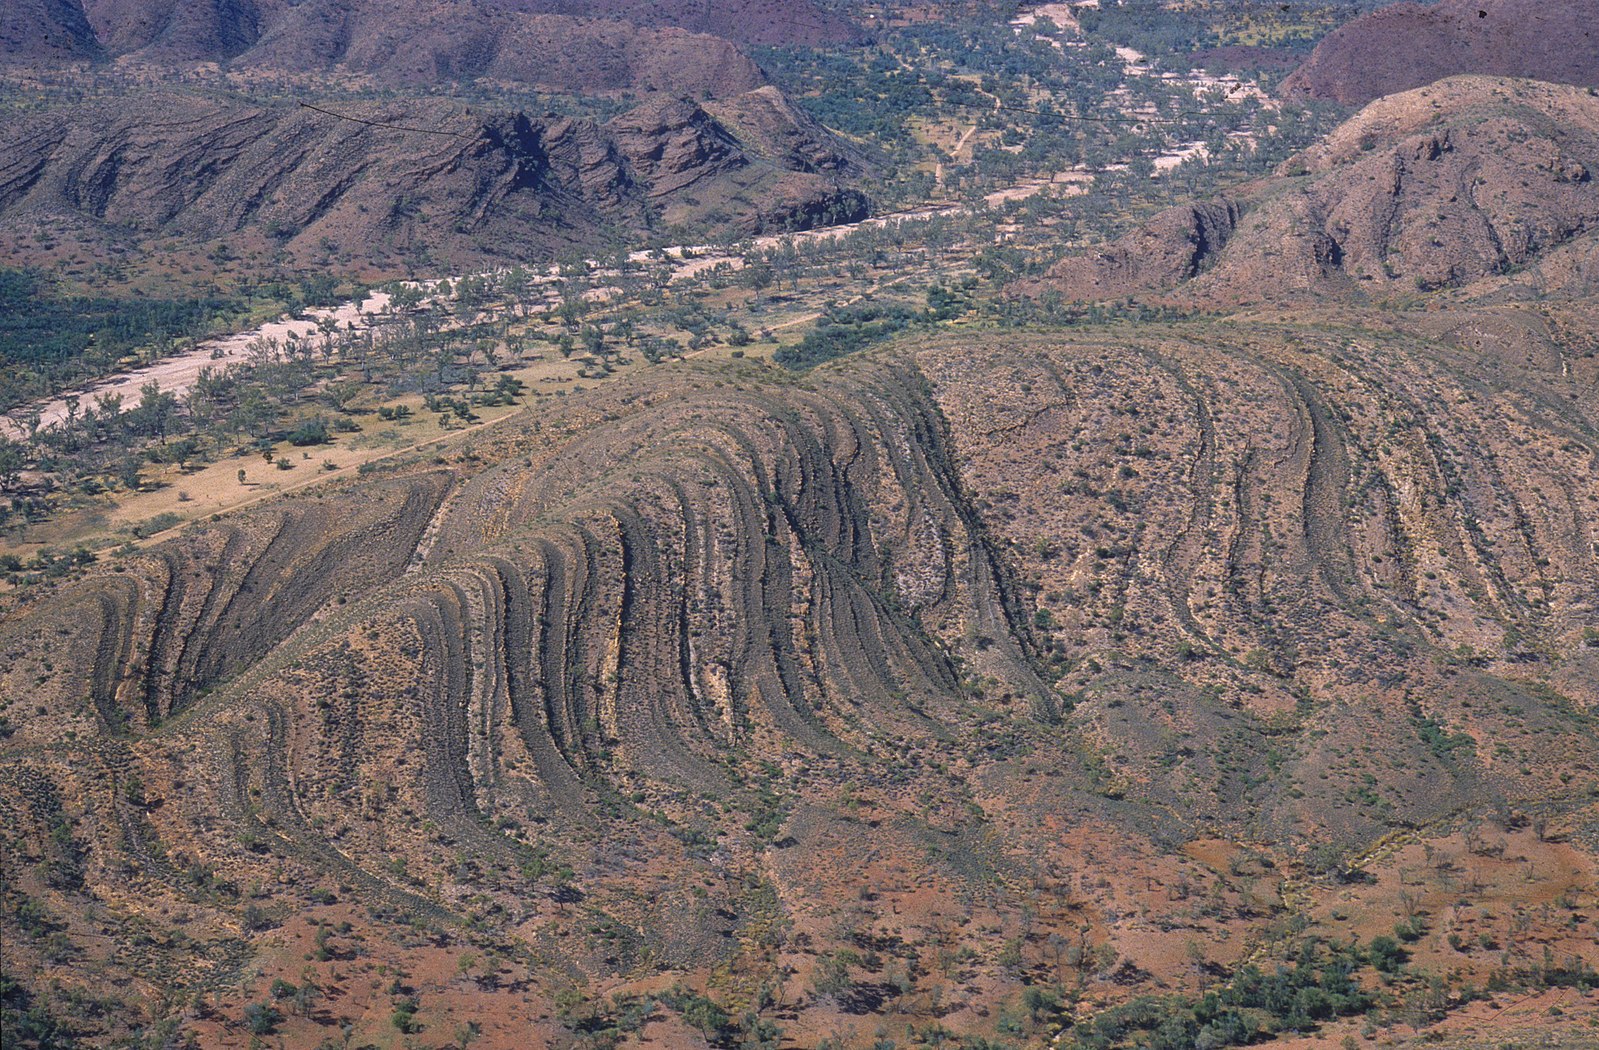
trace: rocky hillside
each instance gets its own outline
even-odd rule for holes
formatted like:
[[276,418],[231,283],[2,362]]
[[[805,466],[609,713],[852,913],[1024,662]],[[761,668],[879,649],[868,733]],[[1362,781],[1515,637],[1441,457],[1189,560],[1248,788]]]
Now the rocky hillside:
[[1229,199],[1176,206],[1161,212],[1138,229],[1095,252],[1066,259],[1052,268],[1047,280],[1028,286],[1036,290],[1051,289],[1075,300],[1094,301],[1115,299],[1174,287],[1199,275],[1205,267],[1211,265],[1236,230],[1240,217],[1240,206]]
[[572,3],[567,0],[506,0],[489,3],[455,0],[55,0],[25,0],[0,10],[0,64],[50,65],[75,59],[118,58],[125,63],[165,66],[212,62],[240,69],[358,75],[392,86],[418,86],[482,78],[558,91],[668,90],[697,97],[734,95],[760,85],[763,77],[737,44],[822,44],[852,39],[858,30],[848,21],[805,2],[778,5],[766,0],[710,5],[691,3]]
[[15,0],[0,7],[0,64],[21,56],[30,56],[30,61],[43,65],[89,61],[100,57],[100,47],[78,0]]
[[[1360,913],[1353,894],[1394,878],[1380,860],[1350,888],[1321,881],[1386,833],[1532,807],[1563,828],[1599,819],[1582,800],[1599,786],[1599,652],[1584,631],[1599,613],[1599,459],[1591,361],[1530,315],[1525,336],[1544,356],[1483,367],[1495,323],[1447,334],[1371,329],[1373,318],[953,338],[856,359],[793,384],[753,367],[665,370],[531,410],[521,421],[377,476],[224,518],[40,597],[0,621],[0,808],[18,864],[6,887],[40,933],[8,933],[8,965],[36,990],[53,974],[116,990],[117,1008],[76,1024],[101,1033],[167,1012],[205,1045],[244,1045],[248,1004],[269,998],[272,979],[320,988],[316,1010],[278,1010],[285,1039],[311,1045],[345,1020],[374,1037],[402,996],[430,1032],[476,1021],[486,1046],[579,1045],[585,1019],[609,1026],[631,992],[681,982],[768,1014],[803,1045],[836,1031],[863,1047],[882,1018],[992,1036],[995,1005],[1062,978],[1097,1005],[1207,979],[1194,961],[1227,968],[1282,914],[1259,877],[1293,872],[1297,894]],[[1593,952],[1585,916],[1537,934],[1559,958]],[[1481,982],[1500,954],[1469,948],[1445,957]],[[1447,932],[1498,930],[1467,904]],[[1440,929],[1413,950],[1449,952]],[[107,951],[149,929],[138,952]]]
[[231,101],[159,94],[39,113],[6,128],[0,172],[0,227],[13,232],[44,228],[64,238],[173,237],[195,245],[226,239],[231,251],[280,247],[300,256],[329,250],[351,266],[380,269],[421,248],[440,260],[547,259],[561,250],[593,244],[607,231],[638,232],[649,224],[709,219],[745,230],[793,227],[862,215],[866,200],[850,186],[864,170],[825,130],[798,117],[768,88],[729,107],[727,124],[693,103],[655,100],[602,127],[593,121],[480,112],[442,101],[340,105],[339,112],[368,124],[304,107],[258,107]]
[[[231,393],[95,415],[59,457],[102,455],[94,428],[127,425],[166,467],[122,481],[112,508],[94,476],[59,486],[97,519],[98,547],[0,564],[0,1011],[6,1046],[745,1049],[1178,1050],[1201,1047],[1586,1045],[1599,1021],[1599,97],[1576,86],[1473,74],[1382,97],[1270,177],[1182,207],[1014,292],[1177,306],[1182,320],[1131,322],[982,299],[1006,230],[973,213],[837,237],[838,255],[785,244],[691,282],[651,281],[608,319],[563,307],[613,292],[611,272],[506,305],[463,346],[419,338],[474,299],[423,312],[395,293],[383,327],[294,343],[288,357],[325,356],[321,372],[263,364]],[[0,237],[180,272],[209,252],[298,275],[421,266],[429,275],[589,249],[677,223],[753,231],[858,217],[873,168],[853,149],[758,80],[706,97],[657,92],[604,122],[425,99],[272,106],[166,90],[19,114],[0,131]],[[96,0],[94,47],[142,60],[289,69],[312,39],[373,79],[635,77],[675,41],[753,39],[806,4],[626,5],[631,20],[577,18],[565,0],[443,1],[408,20],[358,26],[327,0]],[[233,427],[216,461],[189,473],[169,416],[264,395],[297,407],[285,445]],[[417,357],[440,387],[353,382],[378,349]],[[777,366],[766,324],[843,354],[802,372]],[[721,312],[728,342],[683,346],[652,319]],[[185,517],[132,511],[159,479],[195,509]],[[460,356],[471,403],[437,392]],[[288,489],[260,479],[256,452],[292,472]],[[199,488],[236,470],[239,503]],[[12,484],[38,465],[3,447]],[[575,25],[604,55],[568,55]],[[520,360],[490,352],[500,319]],[[935,255],[933,241],[959,236],[970,254]]]
[[642,25],[669,25],[730,40],[743,44],[816,46],[853,41],[861,35],[858,27],[841,15],[808,0],[796,3],[785,0],[725,0],[710,5],[692,0],[657,0],[651,3],[640,3],[635,0],[513,0],[508,5],[517,9],[583,17],[620,19]]
[[1174,291],[1181,301],[1217,306],[1329,294],[1343,299],[1384,298],[1443,288],[1500,290],[1513,282],[1529,292],[1579,294],[1591,289],[1599,211],[1599,99],[1582,89],[1498,78],[1462,77],[1381,99],[1340,127],[1326,141],[1287,163],[1276,176],[1228,201],[1173,209],[1105,249],[1063,260],[1035,289],[1052,288],[1074,299],[1097,300]]
[[[482,79],[501,84],[523,84],[554,92],[665,91],[697,97],[729,95],[752,89],[765,81],[758,68],[731,41],[670,27],[641,27],[627,22],[501,11],[462,10],[459,4],[430,5],[419,10],[400,2],[351,10],[303,6],[290,9],[246,49],[232,57],[235,68],[275,71],[358,74],[398,88]],[[159,38],[137,52],[142,57],[165,60]]]
[[1416,88],[1448,76],[1471,73],[1530,78],[1587,86],[1599,86],[1599,0],[1444,0],[1435,4],[1401,3],[1381,8],[1338,29],[1321,42],[1309,58],[1282,86],[1287,95],[1330,99],[1358,106],[1381,96]]

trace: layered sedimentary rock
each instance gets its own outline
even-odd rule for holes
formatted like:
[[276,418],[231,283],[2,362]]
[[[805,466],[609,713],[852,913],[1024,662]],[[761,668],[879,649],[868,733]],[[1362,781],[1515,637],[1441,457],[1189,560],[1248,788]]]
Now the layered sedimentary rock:
[[[789,228],[865,213],[865,197],[851,186],[868,169],[820,126],[781,119],[726,125],[692,102],[653,100],[603,126],[588,120],[479,111],[443,100],[272,108],[204,97],[153,95],[51,110],[17,121],[4,133],[6,160],[0,170],[0,225],[82,236],[174,236],[197,244],[227,238],[237,252],[240,233],[285,248],[317,253],[330,245],[348,259],[371,267],[418,248],[450,259],[538,258],[597,243],[606,231],[636,232],[654,221],[695,222],[716,211],[724,225]],[[770,114],[769,94],[763,89],[747,107]]]
[[[920,960],[946,900],[980,900],[1003,925],[1027,911],[1036,936],[1087,937],[1142,972],[1180,979],[1164,960],[1184,938],[1265,921],[1218,882],[1207,918],[1169,897],[1129,920],[1116,899],[1068,890],[1081,866],[1125,889],[1147,870],[1211,885],[1175,846],[1216,837],[1253,842],[1287,866],[1348,855],[1387,832],[1501,807],[1578,805],[1599,771],[1599,654],[1582,631],[1599,611],[1596,468],[1591,362],[1551,317],[1495,315],[1437,333],[1273,321],[1025,337],[945,338],[779,382],[753,369],[658,372],[538,410],[409,468],[223,519],[30,601],[0,623],[0,679],[10,736],[0,748],[0,807],[26,861],[17,884],[103,972],[174,981],[221,981],[268,935],[236,926],[250,898],[236,892],[272,875],[271,900],[324,891],[382,914],[526,946],[537,997],[575,978],[602,989],[655,965],[692,975],[731,961],[786,981],[751,940],[778,913],[819,937],[860,892],[895,902],[877,918]],[[90,897],[123,915],[178,908],[196,945],[180,973],[169,955],[98,957],[90,925],[72,915]],[[1017,994],[1019,973],[984,939],[970,966],[986,997]],[[729,871],[761,893],[713,889],[714,907],[647,905],[685,882],[720,888]],[[987,1022],[964,1008],[941,1017],[976,1032]]]

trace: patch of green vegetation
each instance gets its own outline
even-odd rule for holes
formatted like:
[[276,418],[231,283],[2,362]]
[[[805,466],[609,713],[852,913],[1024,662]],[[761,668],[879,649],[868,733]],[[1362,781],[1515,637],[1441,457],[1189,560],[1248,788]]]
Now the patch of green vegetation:
[[152,361],[184,347],[182,343],[235,329],[261,314],[298,313],[305,308],[332,305],[362,291],[328,273],[307,273],[294,280],[276,280],[225,293],[213,283],[181,298],[157,298],[136,291],[116,296],[74,294],[54,277],[39,270],[0,267],[0,362],[8,366],[0,376],[0,409],[52,394],[84,380],[113,372],[131,356]]
[[1078,8],[1077,17],[1084,30],[1146,54],[1185,53],[1215,45],[1219,40],[1213,29],[1197,13],[1174,9],[1163,0],[1122,0],[1118,4]]
[[797,344],[779,349],[774,356],[777,363],[793,369],[808,369],[827,361],[842,357],[893,337],[927,316],[923,311],[899,304],[864,304],[830,311]]
[[182,517],[174,512],[165,512],[144,521],[136,523],[127,530],[136,538],[143,539],[167,530],[181,523]]
[[0,268],[0,361],[7,366],[0,376],[0,405],[8,406],[58,390],[81,378],[111,371],[124,356],[147,350],[156,355],[172,350],[178,339],[206,335],[247,315],[244,301],[214,294],[181,299],[115,298],[63,295],[54,290],[50,280],[38,271]]
[[1439,722],[1429,716],[1413,718],[1417,734],[1437,758],[1447,758],[1457,751],[1473,752],[1476,746],[1474,738],[1465,733],[1450,734]]
[[[1288,1031],[1311,1032],[1326,1020],[1365,1013],[1376,1004],[1375,998],[1361,987],[1354,975],[1366,965],[1377,965],[1371,954],[1355,945],[1340,946],[1314,938],[1304,943],[1294,958],[1268,974],[1252,964],[1242,967],[1227,984],[1196,999],[1169,997],[1142,997],[1082,1022],[1067,1033],[1064,1045],[1083,1050],[1111,1050],[1116,1047],[1136,1046],[1157,1050],[1186,1050],[1249,1045]],[[1378,955],[1385,964],[1390,955]]]
[[328,443],[331,439],[329,428],[327,421],[320,417],[314,417],[303,422],[288,435],[288,440],[291,445],[298,446],[309,446]]
[[8,1047],[14,1038],[17,1046],[30,1046],[48,1050],[75,1045],[75,1041],[61,1023],[45,1005],[36,1002],[26,988],[8,976],[0,975],[0,1029],[4,1030]]
[[662,1003],[681,1016],[685,1023],[696,1029],[707,1039],[720,1037],[732,1028],[732,1018],[728,1011],[711,998],[679,984],[675,985],[662,996]]
[[69,551],[60,551],[50,548],[43,548],[25,562],[13,554],[0,554],[0,577],[14,585],[35,583],[48,579],[59,579],[78,573],[96,562],[96,555],[81,544]]

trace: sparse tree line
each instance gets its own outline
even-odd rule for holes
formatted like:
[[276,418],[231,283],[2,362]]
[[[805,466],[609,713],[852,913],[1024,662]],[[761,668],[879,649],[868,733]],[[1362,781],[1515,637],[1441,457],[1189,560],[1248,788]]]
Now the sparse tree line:
[[[1065,34],[1046,20],[1019,32],[999,18],[917,24],[880,33],[871,44],[857,49],[770,48],[757,53],[763,67],[823,124],[872,143],[882,156],[884,176],[873,181],[873,195],[879,207],[904,207],[951,191],[969,197],[1024,179],[1078,168],[1100,173],[1126,163],[1145,181],[1152,175],[1154,158],[1186,143],[1205,143],[1209,159],[1189,161],[1185,168],[1230,173],[1268,170],[1329,126],[1330,108],[1318,105],[1299,112],[1288,106],[1270,108],[1251,92],[1233,96],[1156,75],[1131,75],[1111,44],[1133,44],[1155,69],[1187,70],[1187,53],[1220,42],[1202,14],[1177,13],[1152,1],[1081,10],[1085,35]],[[925,141],[928,126],[979,128],[968,163]],[[933,185],[925,168],[936,160],[943,168],[942,185]],[[1251,128],[1251,138],[1230,137],[1227,132]]]
[[8,365],[0,375],[0,407],[10,407],[51,395],[134,362],[145,364],[188,348],[198,339],[236,327],[256,309],[289,313],[337,302],[337,282],[325,274],[308,275],[294,281],[272,280],[244,286],[230,295],[213,288],[191,297],[168,299],[140,296],[112,298],[61,293],[48,275],[36,270],[0,268],[0,359]]
[[[162,464],[186,468],[253,446],[267,449],[280,438],[297,445],[325,444],[335,432],[360,430],[352,411],[357,399],[416,393],[434,394],[464,388],[466,404],[503,404],[520,393],[520,384],[509,376],[488,377],[526,352],[526,341],[508,335],[508,319],[477,316],[486,295],[501,291],[491,278],[466,278],[451,287],[459,292],[444,302],[432,302],[412,286],[397,286],[389,309],[358,328],[323,319],[317,332],[305,338],[258,338],[248,346],[245,360],[202,368],[184,397],[163,390],[154,380],[141,388],[137,401],[114,392],[65,398],[65,417],[44,423],[38,409],[13,413],[23,431],[20,440],[0,439],[0,486],[9,498],[0,509],[0,520],[36,520],[49,512],[51,496],[61,491],[93,495],[109,488],[138,489],[147,465]],[[440,411],[459,416],[449,404]]]
[[[0,486],[8,497],[0,521],[40,520],[58,495],[137,489],[149,464],[177,466],[180,470],[283,438],[307,446],[359,428],[352,409],[360,403],[418,393],[438,396],[464,387],[463,413],[447,407],[441,414],[463,423],[471,419],[469,404],[503,404],[513,396],[500,372],[532,359],[541,341],[580,365],[580,378],[610,375],[631,352],[656,363],[721,342],[737,347],[752,342],[756,333],[702,301],[703,294],[736,285],[753,293],[755,307],[827,276],[862,280],[868,271],[931,265],[961,245],[976,251],[977,270],[996,281],[1039,270],[1054,254],[1035,256],[991,240],[996,212],[979,207],[858,227],[835,237],[789,238],[770,245],[746,244],[736,253],[737,264],[721,264],[671,288],[675,265],[663,252],[642,261],[621,252],[603,265],[572,260],[547,278],[519,266],[499,273],[463,277],[429,293],[411,283],[393,285],[387,310],[354,327],[323,318],[316,332],[302,338],[258,338],[241,361],[203,368],[182,398],[148,383],[135,399],[116,393],[67,398],[65,418],[44,423],[37,410],[13,413],[23,431],[20,440],[0,439]],[[888,304],[828,308],[817,330],[779,362],[799,367],[848,352],[903,327],[917,312]],[[1071,233],[1111,220],[1112,213],[1092,196],[1071,203]],[[1008,209],[1032,219],[1063,214],[1064,203],[1040,198]],[[930,314],[949,313],[951,282],[929,306]]]

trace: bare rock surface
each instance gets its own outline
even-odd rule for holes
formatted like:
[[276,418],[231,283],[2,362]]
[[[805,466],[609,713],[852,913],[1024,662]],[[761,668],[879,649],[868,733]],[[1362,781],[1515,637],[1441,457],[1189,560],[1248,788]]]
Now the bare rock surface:
[[1240,213],[1236,203],[1220,201],[1177,206],[1162,212],[1132,234],[1093,253],[1064,260],[1051,271],[1048,285],[1073,299],[1088,300],[1109,299],[1175,285],[1198,275],[1202,268],[1214,260],[1236,228]]

